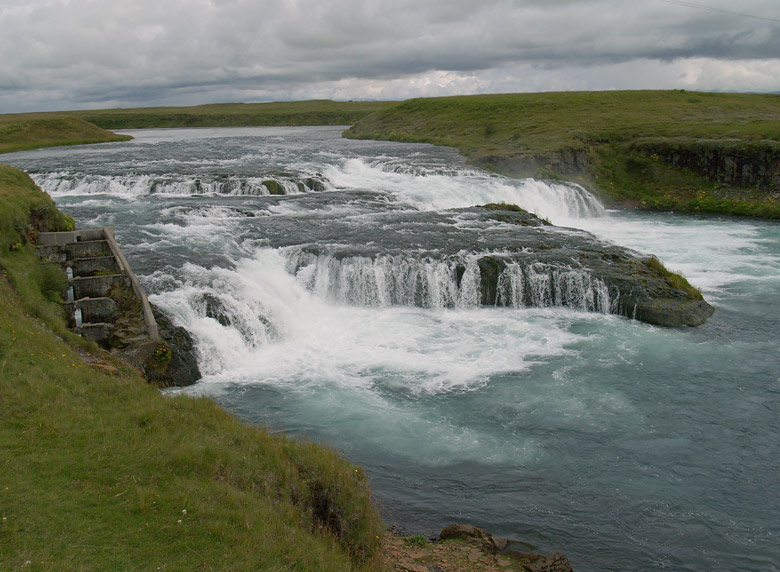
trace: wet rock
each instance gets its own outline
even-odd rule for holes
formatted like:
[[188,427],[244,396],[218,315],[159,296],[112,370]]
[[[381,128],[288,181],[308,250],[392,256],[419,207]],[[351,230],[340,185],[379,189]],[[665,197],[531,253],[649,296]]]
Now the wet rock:
[[282,195],[286,194],[284,187],[279,183],[275,180],[266,180],[262,183],[268,190],[269,194],[274,195]]
[[[164,387],[193,385],[201,376],[197,363],[197,358],[192,337],[185,328],[174,325],[171,321],[159,308],[152,306],[153,313],[157,323],[160,337],[164,345],[159,344],[153,353],[144,363],[144,373],[149,381]],[[154,354],[159,354],[156,360]]]
[[440,532],[440,540],[455,539],[476,539],[481,541],[480,546],[482,550],[491,553],[497,552],[496,545],[490,532],[468,524],[454,524],[446,527]]
[[[357,305],[375,305],[380,298],[382,304],[430,307],[455,307],[462,305],[525,307],[568,307],[581,311],[618,314],[659,326],[699,326],[713,313],[713,309],[692,286],[680,276],[666,270],[657,259],[604,241],[585,231],[549,225],[526,212],[508,205],[496,205],[497,208],[472,207],[438,212],[388,212],[382,216],[382,228],[376,239],[367,243],[362,232],[329,220],[326,224],[313,219],[305,227],[305,237],[295,237],[296,229],[285,228],[286,233],[270,234],[273,247],[286,247],[306,242],[294,256],[294,273],[305,267],[313,268],[312,283],[319,280],[334,300]],[[327,259],[328,274],[320,276],[318,269]]]
[[222,304],[218,298],[210,294],[202,294],[197,302],[201,304],[205,307],[205,316],[217,320],[221,325],[226,327],[231,326],[232,322],[229,315],[225,312]]
[[325,184],[321,181],[317,179],[313,178],[308,178],[304,180],[304,185],[313,191],[317,192],[321,192],[326,190]]
[[441,540],[464,538],[492,538],[492,536],[489,532],[474,526],[466,524],[454,524],[446,527],[441,531],[440,536]]
[[570,562],[566,556],[559,552],[555,552],[547,556],[533,553],[529,553],[517,552],[511,550],[505,553],[522,562],[525,571],[530,572],[574,572]]

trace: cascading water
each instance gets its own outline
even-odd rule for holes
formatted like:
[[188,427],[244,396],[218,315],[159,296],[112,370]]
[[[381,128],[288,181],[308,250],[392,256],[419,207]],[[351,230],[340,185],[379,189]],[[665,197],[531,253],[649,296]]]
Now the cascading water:
[[[421,145],[343,140],[339,128],[137,130],[134,142],[3,155],[3,160],[27,170],[81,226],[112,224],[133,267],[157,304],[195,337],[203,379],[187,391],[211,396],[245,419],[332,444],[366,468],[389,521],[413,533],[434,534],[445,524],[463,521],[570,556],[575,570],[775,570],[780,559],[779,448],[780,364],[776,341],[780,310],[780,230],[776,222],[605,211],[584,188],[557,182],[507,179],[469,168],[454,150]],[[681,271],[718,306],[715,315],[699,329],[660,329],[614,315],[617,298],[573,256],[540,262],[523,250],[514,225],[460,208],[499,202],[514,203],[557,224],[585,228],[616,243],[658,256],[668,267]],[[267,180],[284,181],[285,196],[265,194]],[[579,232],[556,229],[546,240]],[[320,192],[293,193],[300,183]]]
[[490,278],[483,275],[479,261],[488,255],[472,254],[449,260],[418,259],[405,256],[381,256],[374,259],[363,257],[338,258],[328,255],[313,255],[297,249],[287,254],[287,267],[306,288],[323,298],[339,303],[363,306],[382,306],[401,305],[435,309],[454,308],[474,308],[483,304],[518,308],[564,306],[586,311],[613,313],[616,309],[605,283],[583,270],[535,263],[527,265],[509,261],[496,278],[497,285],[489,289],[482,284]]
[[191,176],[179,177],[131,174],[118,176],[112,176],[77,173],[48,173],[35,176],[35,181],[44,191],[58,196],[91,194],[121,196],[134,199],[139,199],[149,195],[187,196],[200,195],[267,196],[272,194],[289,195],[325,189],[325,183],[308,176],[298,180],[274,178],[272,173],[268,178],[231,176],[215,177],[195,177]]
[[468,169],[452,172],[452,168],[444,169],[438,165],[432,166],[400,167],[395,161],[384,159],[371,162],[356,158],[348,160],[342,165],[333,165],[324,172],[334,188],[377,188],[390,193],[406,205],[422,210],[439,210],[491,203],[502,203],[515,204],[543,218],[548,219],[557,224],[585,217],[598,217],[605,215],[605,209],[593,194],[576,184],[528,179],[518,180],[487,176],[483,173]]
[[517,263],[509,263],[498,279],[497,305],[513,307],[539,307],[564,306],[588,312],[615,313],[617,309],[617,301],[612,299],[604,282],[579,269],[553,268],[538,264],[532,264],[527,267]]

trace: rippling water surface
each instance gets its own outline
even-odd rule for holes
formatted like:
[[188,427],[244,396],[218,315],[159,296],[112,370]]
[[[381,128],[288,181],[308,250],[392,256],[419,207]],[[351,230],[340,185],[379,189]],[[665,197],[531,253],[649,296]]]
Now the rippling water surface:
[[[331,443],[368,470],[388,521],[415,533],[434,533],[450,522],[466,521],[536,545],[540,551],[564,550],[578,570],[778,570],[780,559],[780,355],[778,344],[780,277],[780,224],[720,217],[607,212],[582,188],[544,181],[503,179],[467,167],[455,151],[420,145],[342,140],[339,128],[256,128],[134,131],[134,142],[8,154],[3,160],[27,170],[80,225],[113,225],[127,255],[155,302],[195,335],[203,379],[187,392],[209,395],[250,421]],[[555,307],[481,308],[459,291],[448,294],[453,270],[436,264],[436,252],[467,258],[479,249],[461,237],[483,236],[496,229],[453,215],[453,209],[500,201],[515,203],[559,225],[584,229],[614,243],[657,256],[670,268],[683,272],[716,308],[716,314],[700,329],[661,329],[613,315]],[[392,297],[406,282],[397,276],[425,276],[443,302],[414,306],[414,298]],[[352,256],[345,271],[344,252],[360,251],[373,257]],[[412,246],[424,225],[427,243]],[[285,195],[269,196],[269,188],[282,189]]]

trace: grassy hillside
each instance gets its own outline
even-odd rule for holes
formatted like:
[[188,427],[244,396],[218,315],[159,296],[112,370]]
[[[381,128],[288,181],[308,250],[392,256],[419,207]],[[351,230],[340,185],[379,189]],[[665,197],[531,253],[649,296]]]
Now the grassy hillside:
[[384,109],[394,104],[390,102],[333,102],[326,99],[300,102],[254,103],[250,104],[238,103],[217,104],[186,107],[166,107],[35,113],[0,115],[0,153],[19,151],[44,147],[129,140],[130,136],[111,133],[108,129],[192,127],[273,126],[317,125],[349,125],[370,114]]
[[31,241],[37,231],[64,229],[72,224],[24,174],[9,167],[0,168],[0,442],[0,570],[268,570],[337,571],[378,569],[373,559],[383,529],[362,472],[326,448],[290,440],[244,425],[207,399],[163,396],[137,374],[86,342],[78,346],[64,327],[60,305],[55,302],[63,283],[37,261]]
[[0,153],[19,151],[53,146],[130,140],[129,136],[115,134],[100,128],[84,120],[75,117],[52,114],[45,116],[24,114],[22,115],[0,115]]
[[780,95],[719,94],[678,91],[548,92],[544,93],[473,96],[409,100],[362,119],[344,134],[348,137],[427,142],[459,148],[472,163],[512,175],[566,178],[583,182],[614,203],[624,202],[648,208],[674,208],[780,217],[778,186],[745,184],[741,179],[730,182],[728,170],[710,160],[713,148],[732,158],[752,160],[762,154],[766,164],[776,165],[780,158]]
[[67,112],[69,115],[85,120],[105,129],[116,129],[174,127],[284,126],[303,125],[349,125],[372,113],[386,108],[393,104],[386,102],[337,102],[326,100],[262,103],[232,103],[205,105],[189,107],[165,107]]

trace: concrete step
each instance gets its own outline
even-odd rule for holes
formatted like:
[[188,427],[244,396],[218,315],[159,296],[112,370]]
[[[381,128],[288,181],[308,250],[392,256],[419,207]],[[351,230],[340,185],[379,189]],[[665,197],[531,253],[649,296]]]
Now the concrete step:
[[93,240],[87,241],[49,245],[40,245],[36,247],[37,254],[41,259],[55,262],[63,262],[67,260],[71,260],[113,256],[106,240]]
[[72,268],[74,277],[91,277],[99,274],[103,275],[110,274],[119,274],[119,268],[113,256],[101,256],[90,258],[80,258],[67,261],[63,266]]
[[68,243],[62,247],[66,253],[68,260],[72,260],[86,258],[92,258],[108,256],[112,256],[110,248],[106,240],[89,241],[73,243]]
[[105,229],[85,229],[72,231],[56,232],[42,232],[38,234],[38,243],[42,245],[52,246],[85,241],[97,240],[105,238]]
[[95,342],[102,345],[107,345],[113,329],[113,325],[109,323],[90,323],[88,324],[83,324],[82,326],[74,328],[74,332],[80,335],[85,339]]
[[[112,320],[116,314],[117,309],[117,305],[115,301],[108,297],[100,297],[98,298],[85,298],[72,302],[65,302],[64,304],[68,317],[69,327],[75,327],[79,321],[83,324],[108,322]],[[80,321],[76,316],[76,311],[80,311]]]
[[124,275],[117,274],[110,275],[87,277],[80,277],[74,278],[70,281],[70,285],[73,289],[73,299],[67,298],[70,302],[84,298],[94,298],[109,297],[111,288],[114,286],[130,287],[130,280]]
[[45,262],[67,262],[67,254],[62,246],[51,246],[45,245],[43,246],[36,246],[36,253],[41,260]]

